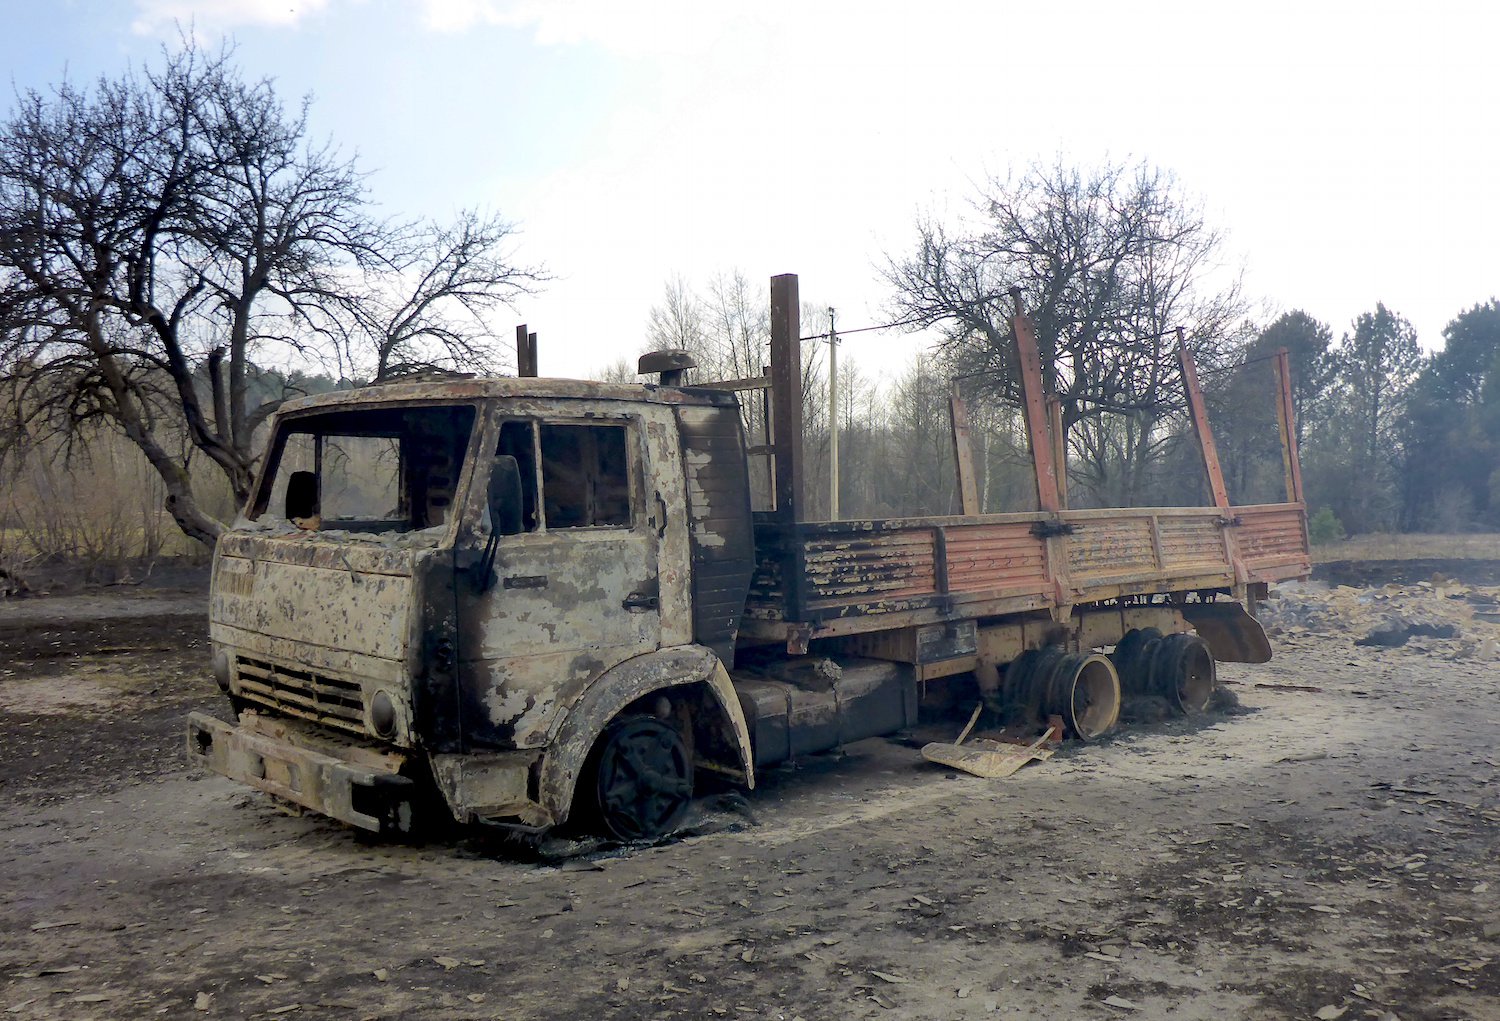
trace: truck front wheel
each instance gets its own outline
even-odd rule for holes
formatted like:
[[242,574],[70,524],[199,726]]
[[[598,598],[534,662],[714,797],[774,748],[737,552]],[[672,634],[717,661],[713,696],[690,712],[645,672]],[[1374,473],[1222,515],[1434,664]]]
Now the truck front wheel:
[[668,833],[680,823],[692,799],[693,771],[689,754],[679,731],[666,722],[650,715],[627,715],[613,721],[599,738],[579,790],[585,816],[607,835],[625,841],[650,840]]

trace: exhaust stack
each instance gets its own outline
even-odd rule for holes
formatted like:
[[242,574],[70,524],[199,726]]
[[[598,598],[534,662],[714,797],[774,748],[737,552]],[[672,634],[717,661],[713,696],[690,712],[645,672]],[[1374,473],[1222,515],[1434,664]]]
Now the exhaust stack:
[[659,383],[663,386],[681,386],[685,371],[696,367],[696,362],[688,351],[680,349],[668,349],[646,353],[638,360],[638,374],[643,375],[659,372]]

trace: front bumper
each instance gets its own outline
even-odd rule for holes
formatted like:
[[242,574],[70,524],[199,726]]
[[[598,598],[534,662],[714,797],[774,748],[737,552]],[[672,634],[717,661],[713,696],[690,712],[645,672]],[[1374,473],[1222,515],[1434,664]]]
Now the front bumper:
[[188,716],[187,755],[219,774],[356,827],[378,833],[403,833],[411,831],[415,781],[392,770],[346,760],[331,749],[326,751],[305,747],[279,735],[259,732],[246,725],[237,726],[196,711]]

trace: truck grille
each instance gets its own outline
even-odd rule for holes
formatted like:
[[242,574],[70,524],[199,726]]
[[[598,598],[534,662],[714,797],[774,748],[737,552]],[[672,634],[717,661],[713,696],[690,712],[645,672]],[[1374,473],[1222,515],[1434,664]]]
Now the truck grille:
[[237,656],[238,691],[242,697],[285,713],[363,735],[366,731],[362,694],[359,684],[304,670]]

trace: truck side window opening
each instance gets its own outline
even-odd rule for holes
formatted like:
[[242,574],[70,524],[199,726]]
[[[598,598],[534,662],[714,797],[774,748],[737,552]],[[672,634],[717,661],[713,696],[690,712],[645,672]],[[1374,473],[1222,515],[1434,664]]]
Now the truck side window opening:
[[627,428],[623,425],[565,425],[543,424],[540,428],[540,440],[545,518],[548,528],[598,527],[628,527],[631,523],[631,509],[627,444]]
[[538,527],[537,502],[537,480],[534,435],[534,426],[531,422],[511,420],[502,422],[499,442],[496,452],[497,456],[510,456],[515,458],[519,471],[523,502],[522,531],[533,531]]

